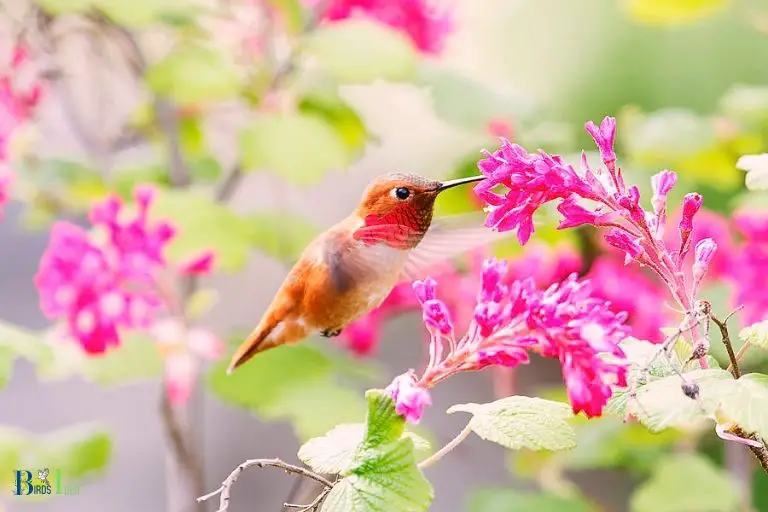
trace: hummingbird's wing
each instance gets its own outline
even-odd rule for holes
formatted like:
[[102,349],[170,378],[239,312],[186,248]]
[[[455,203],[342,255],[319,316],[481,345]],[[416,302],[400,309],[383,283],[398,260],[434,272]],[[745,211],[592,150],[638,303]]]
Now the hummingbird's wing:
[[472,213],[439,218],[435,219],[419,244],[410,252],[403,268],[402,280],[412,281],[418,279],[423,279],[432,267],[450,260],[458,256],[499,241],[511,234],[509,232],[501,233],[494,231],[483,225],[484,215]]

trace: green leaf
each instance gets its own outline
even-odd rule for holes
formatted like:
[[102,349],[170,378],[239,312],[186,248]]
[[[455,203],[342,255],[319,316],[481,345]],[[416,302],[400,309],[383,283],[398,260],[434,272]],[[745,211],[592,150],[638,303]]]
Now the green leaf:
[[[322,437],[312,439],[303,445],[298,453],[298,458],[319,473],[328,474],[337,474],[341,472],[352,464],[358,448],[363,441],[366,433],[366,424],[358,423],[354,424],[339,424]],[[403,437],[410,438],[413,443],[416,453],[425,454],[431,450],[430,443],[423,438],[412,432],[404,432]]]
[[193,320],[197,320],[212,309],[218,303],[219,297],[218,291],[214,289],[197,289],[187,301],[186,312],[188,319]]
[[14,470],[23,469],[34,471],[44,468],[61,470],[61,475],[68,483],[76,482],[103,472],[111,460],[112,452],[112,443],[108,433],[96,424],[82,424],[50,432],[43,435],[29,433],[17,428],[0,426],[0,482],[9,484]]
[[513,396],[485,404],[476,404],[472,403],[455,405],[448,409],[448,413],[467,412],[473,415],[468,426],[482,438],[499,444],[513,450],[524,448],[535,450],[561,450],[575,447],[575,431],[567,420],[573,416],[569,404],[524,396]]
[[235,213],[224,206],[216,203],[208,196],[193,190],[180,190],[164,189],[158,195],[151,209],[151,215],[155,220],[164,219],[170,221],[177,229],[176,235],[169,245],[166,255],[174,264],[205,250],[213,250],[216,256],[215,267],[224,270],[238,270],[244,266],[251,252],[251,240],[257,227],[248,219]]
[[[427,510],[433,498],[433,490],[416,465],[413,440],[404,436],[404,419],[396,413],[392,400],[380,390],[372,390],[365,393],[368,405],[365,434],[354,455],[350,457],[346,451],[329,458],[331,447],[324,448],[314,442],[310,451],[324,464],[338,467],[342,480],[338,481],[328,495],[322,507],[321,512],[389,512],[394,510],[405,512],[421,512]],[[341,440],[337,432],[333,439]]]
[[174,48],[168,56],[148,69],[146,76],[147,84],[157,93],[171,98],[180,104],[192,104],[230,99],[236,96],[240,88],[240,75],[233,62],[220,52],[198,44],[183,44]]
[[527,492],[504,488],[497,489],[484,489],[473,491],[470,496],[468,512],[521,512],[525,511],[546,512],[593,512],[597,510],[581,500],[561,497],[553,494]]
[[764,439],[768,439],[768,375],[752,373],[743,376],[735,381],[735,389],[722,398],[721,411],[724,415],[733,420],[746,431],[750,433],[754,432]]
[[11,377],[14,363],[17,357],[22,357],[35,364],[39,363],[50,358],[50,349],[42,343],[42,334],[31,331],[7,322],[0,322],[0,389],[4,386]]
[[711,17],[722,11],[728,5],[728,0],[628,0],[624,3],[630,15],[638,22],[649,25],[662,26],[677,25],[695,22]]
[[759,322],[746,327],[740,331],[739,336],[740,340],[744,343],[750,343],[750,344],[764,349],[768,349],[768,320]]
[[345,143],[331,125],[314,115],[287,113],[285,114],[262,114],[255,118],[240,134],[240,153],[243,166],[246,171],[263,170],[273,172],[297,184],[310,185],[321,179],[326,173],[343,169],[348,163],[348,152]]
[[378,78],[393,81],[405,81],[413,77],[417,71],[418,55],[413,45],[403,34],[388,26],[365,19],[346,19],[329,24],[315,31],[308,39],[306,49],[307,53],[317,59],[322,67],[339,81],[345,83],[368,83]]
[[272,211],[253,214],[248,217],[253,226],[252,245],[271,257],[287,263],[296,262],[305,248],[320,232],[320,228],[310,221],[295,214],[285,211]]
[[264,418],[272,420],[286,420],[291,423],[298,437],[305,440],[325,432],[336,424],[359,420],[365,410],[365,403],[356,391],[342,386],[336,380],[336,364],[319,349],[305,344],[288,345],[269,350],[255,357],[230,375],[226,374],[227,360],[223,360],[212,367],[207,377],[207,383],[212,392],[225,402],[248,410]]
[[735,381],[729,373],[721,369],[700,370],[685,373],[685,378],[699,385],[699,401],[689,398],[682,391],[682,381],[679,376],[675,375],[655,380],[637,388],[635,399],[628,399],[626,413],[634,415],[654,433],[670,427],[687,428],[704,419],[711,418],[725,396],[733,392]]
[[517,119],[530,114],[533,110],[532,100],[528,100],[497,91],[491,88],[438,63],[421,61],[415,83],[427,88],[431,93],[436,114],[444,120],[469,129],[485,130],[488,122],[494,119]]
[[105,353],[98,355],[88,355],[75,343],[57,343],[49,345],[50,355],[38,364],[38,373],[43,380],[59,380],[75,376],[79,376],[90,382],[105,386],[114,386],[125,385],[156,378],[162,374],[163,363],[154,340],[136,333],[123,336],[120,346],[109,348]]
[[337,86],[330,91],[319,87],[315,87],[300,99],[298,106],[299,112],[322,119],[333,128],[350,153],[357,154],[363,149],[369,137],[366,127],[356,111],[351,108],[336,92]]
[[695,454],[674,454],[660,460],[654,473],[636,492],[631,499],[631,512],[726,512],[738,510],[740,500],[737,488],[724,472],[702,456]]

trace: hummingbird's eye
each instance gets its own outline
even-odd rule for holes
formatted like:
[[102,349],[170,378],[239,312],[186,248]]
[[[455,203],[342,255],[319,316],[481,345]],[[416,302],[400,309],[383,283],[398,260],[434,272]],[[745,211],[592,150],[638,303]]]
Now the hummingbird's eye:
[[407,188],[403,187],[399,187],[395,189],[394,190],[394,194],[398,199],[403,200],[407,199],[410,195],[410,190]]

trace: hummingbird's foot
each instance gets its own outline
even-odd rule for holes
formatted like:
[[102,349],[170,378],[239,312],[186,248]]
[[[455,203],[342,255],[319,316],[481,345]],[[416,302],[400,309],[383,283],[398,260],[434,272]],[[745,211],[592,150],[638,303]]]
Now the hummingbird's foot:
[[341,334],[342,330],[343,329],[329,329],[321,332],[321,336],[329,338],[331,337],[335,337]]

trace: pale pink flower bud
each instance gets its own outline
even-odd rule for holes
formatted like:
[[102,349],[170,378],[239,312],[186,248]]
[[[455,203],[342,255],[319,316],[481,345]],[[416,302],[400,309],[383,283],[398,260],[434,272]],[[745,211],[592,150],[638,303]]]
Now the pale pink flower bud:
[[658,214],[665,209],[667,196],[677,182],[677,175],[675,172],[668,170],[664,170],[652,176],[651,181],[653,191],[652,204],[655,212]]
[[710,263],[714,256],[717,249],[717,245],[712,238],[706,238],[701,240],[696,244],[695,251],[695,261],[693,267],[693,272],[694,282],[698,283],[704,276]]
[[415,377],[412,372],[408,372],[395,378],[393,381],[385,390],[395,403],[395,410],[409,422],[413,424],[419,423],[425,409],[432,404],[429,392],[425,389],[417,385]]

